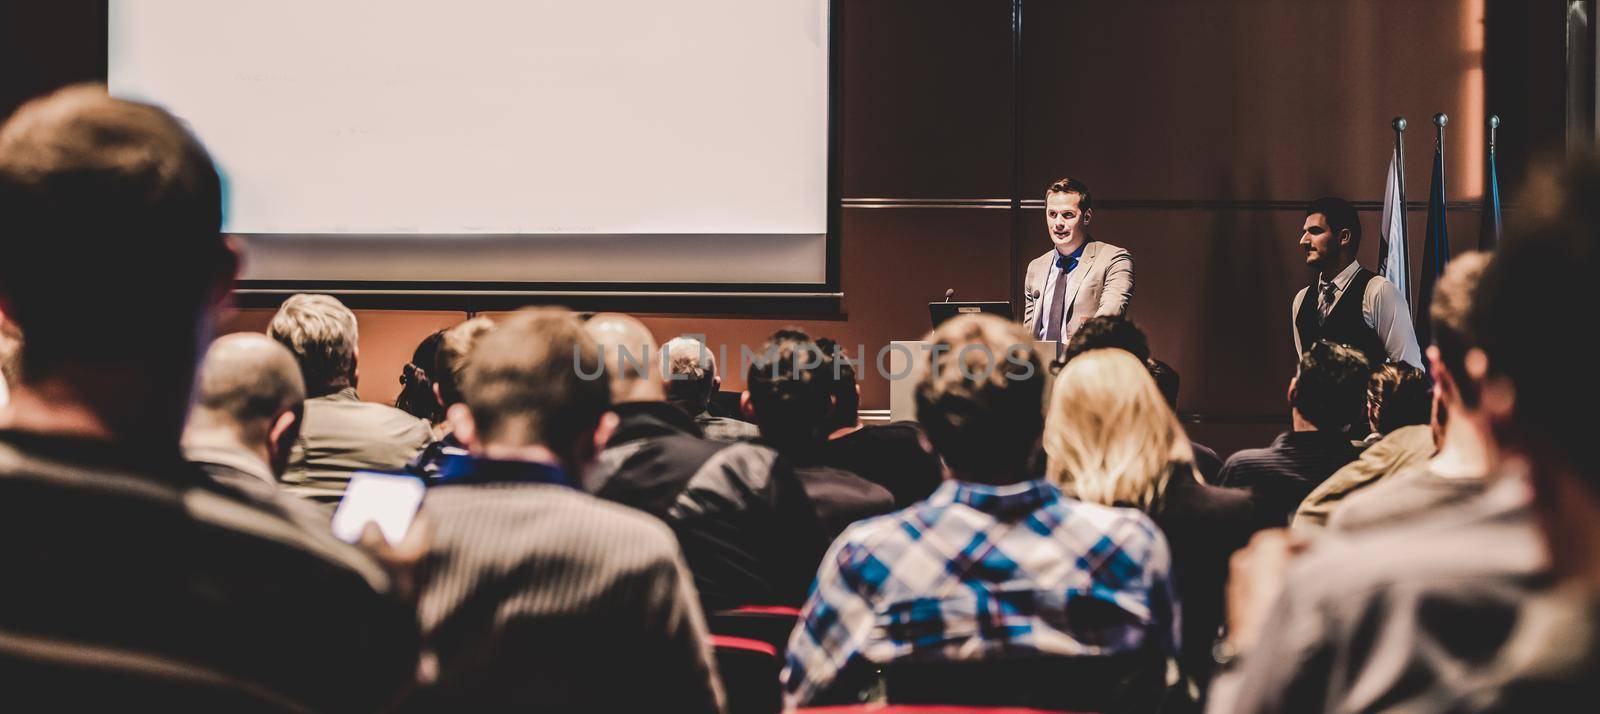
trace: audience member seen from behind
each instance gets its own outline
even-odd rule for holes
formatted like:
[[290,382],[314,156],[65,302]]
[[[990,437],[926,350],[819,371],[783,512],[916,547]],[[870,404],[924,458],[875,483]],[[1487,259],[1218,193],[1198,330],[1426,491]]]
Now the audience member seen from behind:
[[1432,383],[1426,372],[1408,365],[1391,363],[1380,366],[1369,379],[1367,395],[1368,424],[1372,432],[1366,440],[1371,444],[1401,428],[1417,425],[1429,425],[1432,414]]
[[444,410],[434,392],[432,375],[439,345],[446,330],[438,330],[425,337],[415,349],[410,361],[403,365],[399,381],[402,386],[401,392],[396,396],[395,407],[429,423],[433,427],[436,438],[443,436],[441,432],[444,419]]
[[747,441],[759,438],[759,429],[752,423],[729,417],[711,415],[709,410],[711,396],[720,390],[721,382],[714,355],[701,341],[687,337],[679,337],[668,341],[662,348],[667,369],[666,400],[691,416],[705,438],[726,441]]
[[776,331],[747,369],[746,390],[741,398],[741,409],[761,428],[761,443],[770,447],[790,461],[830,541],[853,522],[894,510],[894,498],[888,490],[854,473],[827,465],[825,458],[828,418],[832,407],[833,355],[824,353],[808,336],[793,329]]
[[824,338],[817,341],[817,347],[831,360],[830,385],[831,408],[823,426],[829,437],[822,451],[822,462],[829,466],[854,473],[883,487],[893,496],[896,507],[908,506],[929,496],[943,480],[943,467],[916,421],[904,421],[874,426],[862,425],[859,416],[860,389],[855,366],[831,339]]
[[432,439],[430,424],[391,406],[361,401],[357,391],[358,334],[355,315],[335,298],[325,295],[297,294],[286,300],[268,326],[267,334],[289,348],[299,362],[308,395],[302,428],[283,480],[293,492],[324,504],[337,503],[352,474],[358,471],[394,472],[403,470]]
[[[495,329],[495,322],[479,315],[440,332],[440,338],[433,352],[428,379],[429,397],[442,412],[462,400],[458,385],[469,361],[471,352],[476,343]],[[426,446],[408,466],[409,472],[429,480],[439,478],[448,461],[468,455],[466,449],[450,431],[448,423],[442,423],[433,429],[436,440]]]
[[[1590,152],[1555,175],[1547,170],[1536,174],[1523,202],[1536,225],[1509,234],[1484,272],[1470,311],[1469,326],[1485,357],[1467,354],[1467,374],[1485,376],[1475,396],[1509,462],[1524,466],[1534,490],[1534,510],[1560,587],[1524,606],[1496,674],[1494,703],[1480,708],[1506,712],[1549,711],[1587,707],[1600,693],[1595,673],[1600,670],[1600,496],[1600,458],[1593,447],[1593,420],[1581,416],[1600,400],[1596,380],[1551,367],[1550,338],[1573,330],[1575,316],[1593,316],[1600,308],[1591,280],[1600,268],[1600,213],[1593,198],[1600,193],[1600,157]],[[1487,696],[1468,701],[1474,708]]]
[[1415,427],[1402,427],[1369,449],[1365,455],[1404,451],[1410,445],[1411,461],[1396,459],[1396,466],[1375,471],[1369,488],[1355,492],[1332,509],[1327,526],[1338,531],[1354,531],[1401,523],[1428,512],[1474,497],[1488,488],[1489,465],[1495,462],[1487,418],[1466,364],[1468,353],[1478,345],[1468,321],[1478,284],[1491,254],[1468,252],[1451,261],[1435,287],[1430,309],[1434,342],[1426,352],[1435,378],[1435,419],[1426,436]]
[[[1133,355],[1146,366],[1173,412],[1177,413],[1180,376],[1170,365],[1152,358],[1147,336],[1134,322],[1124,316],[1098,316],[1085,321],[1064,347],[1060,358],[1055,366],[1056,370],[1079,354],[1095,349],[1110,348],[1121,349]],[[1207,483],[1215,483],[1223,462],[1213,449],[1191,440],[1190,445],[1193,452],[1195,465]]]
[[298,435],[305,393],[297,362],[283,346],[260,333],[235,333],[218,338],[211,344],[200,365],[194,401],[182,439],[183,455],[218,482],[274,499],[279,492],[278,479],[287,467],[289,454]]
[[1352,423],[1364,417],[1366,382],[1371,373],[1366,360],[1357,349],[1323,341],[1314,343],[1302,357],[1297,376],[1290,381],[1288,397],[1291,408],[1292,430],[1279,435],[1269,447],[1238,451],[1226,461],[1218,478],[1223,486],[1244,488],[1252,491],[1263,526],[1284,527],[1305,497],[1339,468],[1358,458],[1359,452],[1346,435]]
[[[1050,482],[1029,476],[1029,460],[1042,431],[1047,372],[1025,328],[992,316],[974,315],[947,320],[926,338],[931,347],[917,367],[915,400],[918,418],[952,474],[928,499],[904,510],[855,524],[832,544],[789,646],[783,681],[789,704],[806,704],[828,688],[846,667],[919,662],[1005,660],[1022,666],[1041,657],[1109,655],[1153,651],[1176,655],[1176,624],[1167,545],[1157,526],[1145,514],[1065,498]],[[963,685],[969,694],[999,705],[1033,693]],[[1094,606],[1070,594],[1094,592]],[[1057,678],[1039,682],[1047,690]]]
[[600,497],[640,509],[666,522],[675,531],[704,606],[709,612],[747,605],[798,605],[803,599],[828,541],[795,474],[776,452],[756,444],[705,439],[689,415],[665,401],[666,389],[657,362],[640,356],[656,354],[653,334],[638,320],[623,314],[602,313],[589,319],[584,327],[603,355],[605,374],[591,375],[608,382],[619,423],[584,483]]
[[416,628],[408,607],[387,597],[391,580],[372,559],[321,531],[307,531],[252,495],[219,486],[179,455],[198,360],[238,264],[221,233],[222,189],[211,158],[180,121],[155,106],[110,98],[103,87],[78,85],[29,102],[0,127],[0,239],[0,303],[26,336],[22,373],[0,418],[0,549],[7,583],[0,593],[0,675],[9,701],[69,711],[126,709],[131,701],[173,710],[374,711],[392,701],[411,679],[416,659]]
[[1193,465],[1188,439],[1142,363],[1122,350],[1100,349],[1078,354],[1057,377],[1048,409],[1043,441],[1048,457],[1047,475],[1063,492],[1085,502],[1145,511],[1160,526],[1172,550],[1173,574],[1182,606],[1184,671],[1202,682],[1210,675],[1211,651],[1223,614],[1223,595],[1229,556],[1247,542],[1253,530],[1252,508],[1248,492],[1204,485]]
[[[1158,389],[1175,416],[1179,414],[1178,402],[1181,384],[1181,375],[1168,364],[1152,357],[1146,362],[1146,366]],[[1206,483],[1217,484],[1223,461],[1215,450],[1190,438],[1190,446],[1194,453],[1196,469]]]
[[582,377],[599,373],[601,356],[575,315],[560,309],[528,309],[506,319],[474,347],[460,384],[463,400],[448,409],[452,431],[471,452],[468,462],[427,493],[422,510],[437,527],[430,570],[423,583],[418,612],[424,635],[423,688],[417,695],[420,708],[445,711],[509,710],[718,712],[722,697],[711,659],[709,638],[693,585],[671,532],[654,517],[586,495],[580,488],[583,475],[616,426],[607,381]]
[[1424,372],[1403,364],[1386,364],[1374,372],[1369,381],[1367,393],[1367,415],[1372,432],[1367,439],[1368,444],[1358,459],[1342,467],[1311,491],[1298,507],[1290,523],[1296,531],[1308,533],[1327,525],[1329,518],[1369,487],[1425,461],[1436,452],[1436,435],[1432,420],[1436,412],[1433,384]]

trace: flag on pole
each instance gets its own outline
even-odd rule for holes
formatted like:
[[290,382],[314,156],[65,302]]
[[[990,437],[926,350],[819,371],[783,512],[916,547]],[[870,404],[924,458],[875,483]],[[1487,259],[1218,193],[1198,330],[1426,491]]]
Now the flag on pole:
[[1402,299],[1402,309],[1409,311],[1409,272],[1408,247],[1405,235],[1405,200],[1400,191],[1400,161],[1398,147],[1391,153],[1391,161],[1387,177],[1383,210],[1382,236],[1383,240],[1380,246],[1380,275],[1396,287]]
[[1423,258],[1419,280],[1414,321],[1419,345],[1426,346],[1431,344],[1431,324],[1429,313],[1433,288],[1449,260],[1450,254],[1446,219],[1445,180],[1443,153],[1443,114],[1435,119],[1438,128],[1438,138],[1432,171],[1426,233],[1423,248]]
[[1489,143],[1487,155],[1487,177],[1482,214],[1483,221],[1480,236],[1480,248],[1484,250],[1493,250],[1498,248],[1502,235],[1501,205],[1496,163],[1496,132],[1501,122],[1496,114],[1489,119]]

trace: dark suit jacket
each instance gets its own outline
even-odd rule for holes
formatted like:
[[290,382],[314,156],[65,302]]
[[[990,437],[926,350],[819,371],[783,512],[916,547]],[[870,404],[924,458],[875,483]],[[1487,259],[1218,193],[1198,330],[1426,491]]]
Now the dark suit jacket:
[[797,605],[803,600],[829,542],[803,487],[789,465],[771,450],[751,443],[705,440],[689,416],[668,403],[656,402],[615,405],[620,421],[617,430],[586,478],[586,488],[600,497],[639,509],[665,521],[677,535],[703,605],[711,611],[752,604]]
[[1224,596],[1231,554],[1245,545],[1257,526],[1250,494],[1244,490],[1205,485],[1185,470],[1173,473],[1162,497],[1151,514],[1167,538],[1172,554],[1174,581],[1182,608],[1182,654],[1185,671],[1203,682],[1208,678],[1213,663],[1211,649],[1224,614]]
[[920,425],[912,420],[876,426],[865,426],[856,431],[828,441],[823,448],[820,460],[824,464],[854,473],[887,489],[893,495],[897,509],[907,507],[927,497],[942,483],[943,473],[941,460],[926,443]]

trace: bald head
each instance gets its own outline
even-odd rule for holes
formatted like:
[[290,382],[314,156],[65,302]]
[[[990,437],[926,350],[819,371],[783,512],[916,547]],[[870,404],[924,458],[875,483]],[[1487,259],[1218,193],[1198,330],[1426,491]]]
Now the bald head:
[[290,351],[273,339],[258,333],[236,333],[221,337],[212,343],[201,363],[194,408],[190,417],[189,431],[234,431],[240,440],[251,446],[264,439],[282,414],[299,410],[306,395],[298,363]]
[[687,337],[679,337],[668,341],[662,348],[667,371],[666,382],[667,399],[676,403],[681,403],[695,407],[695,411],[704,410],[711,394],[719,388],[715,357],[702,341]]
[[585,323],[585,331],[602,350],[606,372],[608,376],[613,403],[652,401],[664,401],[665,395],[659,373],[659,357],[653,335],[643,323],[628,315],[619,313],[599,313]]

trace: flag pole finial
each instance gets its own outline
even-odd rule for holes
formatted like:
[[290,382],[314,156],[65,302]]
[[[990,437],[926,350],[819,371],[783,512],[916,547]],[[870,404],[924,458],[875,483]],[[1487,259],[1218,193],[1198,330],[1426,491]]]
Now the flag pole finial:
[[1491,115],[1487,121],[1489,132],[1489,150],[1492,154],[1495,151],[1497,138],[1497,131],[1502,123],[1501,118],[1497,115]]
[[1441,128],[1445,127],[1449,120],[1448,116],[1442,112],[1434,115],[1433,118],[1433,122],[1435,126]]
[[1444,129],[1450,119],[1446,114],[1441,112],[1433,115],[1433,123],[1436,127],[1436,151],[1442,151]]
[[1395,130],[1401,132],[1405,131],[1407,127],[1407,120],[1403,117],[1395,117],[1391,123]]

